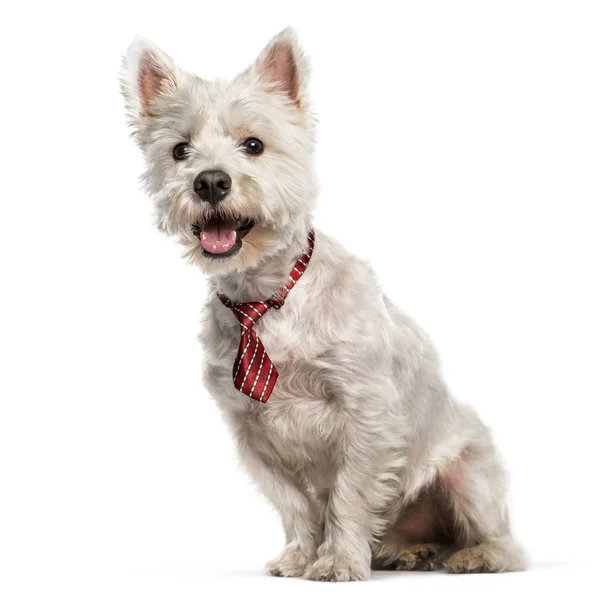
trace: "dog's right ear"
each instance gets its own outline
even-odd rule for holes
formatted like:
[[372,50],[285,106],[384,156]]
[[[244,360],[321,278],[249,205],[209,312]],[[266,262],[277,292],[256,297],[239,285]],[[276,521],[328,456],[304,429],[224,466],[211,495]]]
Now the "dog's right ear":
[[130,122],[137,130],[144,121],[153,117],[152,106],[158,97],[174,93],[177,86],[177,70],[173,61],[169,56],[158,48],[152,41],[138,36],[129,47],[123,58],[120,82]]

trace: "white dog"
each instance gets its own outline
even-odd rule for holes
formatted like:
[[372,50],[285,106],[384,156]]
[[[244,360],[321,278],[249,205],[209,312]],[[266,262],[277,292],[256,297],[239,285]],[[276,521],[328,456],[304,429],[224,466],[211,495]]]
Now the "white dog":
[[155,200],[159,228],[181,240],[187,258],[210,276],[211,288],[201,337],[205,356],[205,384],[221,408],[239,445],[241,459],[282,518],[288,545],[268,566],[270,574],[330,581],[362,580],[370,577],[371,568],[422,570],[444,568],[453,573],[510,571],[524,568],[524,553],[510,535],[506,502],[506,477],[488,431],[472,409],[454,401],[441,378],[434,350],[424,333],[383,295],[371,268],[323,233],[310,234],[317,190],[312,164],[315,122],[307,101],[308,63],[290,29],[273,38],[254,64],[231,81],[207,81],[178,69],[170,58],[149,41],[137,38],[125,55],[122,84],[130,121],[147,163],[145,185]]

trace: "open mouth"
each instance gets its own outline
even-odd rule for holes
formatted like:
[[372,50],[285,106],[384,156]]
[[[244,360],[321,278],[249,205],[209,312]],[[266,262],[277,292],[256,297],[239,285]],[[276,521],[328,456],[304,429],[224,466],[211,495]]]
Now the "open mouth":
[[199,238],[202,248],[202,254],[215,258],[226,258],[235,255],[240,249],[242,245],[242,238],[254,227],[254,220],[250,219],[238,220],[226,220],[215,217],[205,223],[201,223],[197,222],[192,225],[192,230],[195,236]]

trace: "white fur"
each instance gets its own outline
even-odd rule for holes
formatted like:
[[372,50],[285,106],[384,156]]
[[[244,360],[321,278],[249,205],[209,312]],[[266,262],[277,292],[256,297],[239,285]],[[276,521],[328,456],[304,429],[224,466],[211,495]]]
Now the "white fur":
[[[371,566],[396,565],[433,519],[426,503],[444,511],[454,532],[452,551],[459,550],[445,564],[448,571],[502,571],[524,568],[524,553],[510,537],[506,505],[506,478],[489,433],[472,409],[455,402],[443,382],[433,347],[419,328],[384,296],[370,267],[319,230],[311,263],[281,310],[266,313],[256,328],[280,376],[269,402],[263,406],[234,389],[231,373],[239,342],[238,322],[216,297],[217,290],[235,301],[264,300],[283,284],[298,255],[304,250],[317,192],[312,166],[315,122],[307,100],[308,64],[291,29],[275,37],[254,64],[231,81],[204,81],[175,67],[171,59],[145,39],[134,42],[125,59],[122,83],[130,121],[147,161],[146,186],[155,200],[159,228],[180,238],[188,258],[212,276],[201,338],[205,355],[205,384],[221,408],[239,445],[241,460],[281,515],[288,543],[280,557],[268,565],[272,574],[326,580],[355,580],[369,578]],[[217,167],[230,173],[234,189],[218,210],[221,214],[254,218],[258,226],[248,234],[239,254],[229,260],[206,257],[189,226],[208,217],[215,210],[194,195],[192,181],[204,169]],[[145,115],[139,99],[139,64],[151,59],[164,73],[164,84]],[[291,98],[268,58],[290,55],[297,95]],[[262,156],[249,157],[238,148],[243,137],[258,136],[267,148]],[[172,160],[172,146],[188,139],[192,145],[192,155],[182,163]]]

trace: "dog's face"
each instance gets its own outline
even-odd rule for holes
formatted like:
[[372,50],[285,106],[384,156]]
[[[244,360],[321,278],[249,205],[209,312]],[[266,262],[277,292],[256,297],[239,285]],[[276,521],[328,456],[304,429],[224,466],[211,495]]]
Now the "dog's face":
[[158,226],[164,231],[177,236],[186,248],[186,256],[209,273],[221,274],[252,267],[281,250],[296,231],[304,227],[314,206],[316,187],[312,166],[314,139],[314,121],[308,110],[306,92],[308,65],[291,30],[285,30],[271,41],[254,64],[231,81],[205,81],[176,67],[170,58],[149,41],[138,38],[126,53],[121,84],[135,137],[143,151],[147,166],[144,181],[156,204]]

